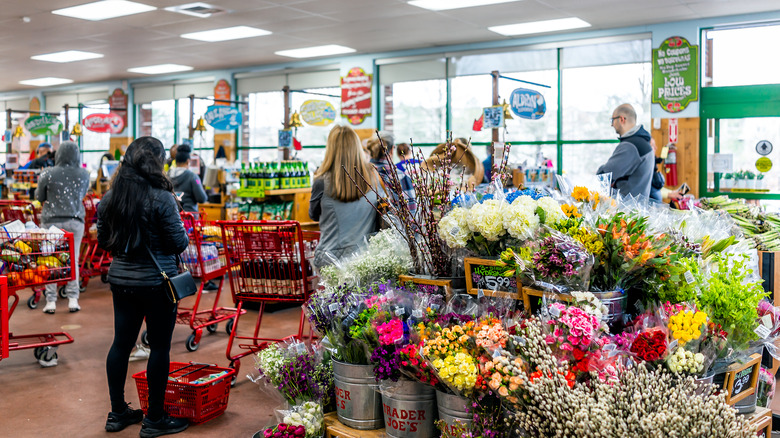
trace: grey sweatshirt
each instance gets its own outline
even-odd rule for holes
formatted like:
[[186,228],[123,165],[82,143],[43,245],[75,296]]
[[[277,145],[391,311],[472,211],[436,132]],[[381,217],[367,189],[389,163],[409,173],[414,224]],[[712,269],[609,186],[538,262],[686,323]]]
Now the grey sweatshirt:
[[612,173],[612,186],[623,196],[631,195],[649,197],[653,172],[655,164],[655,156],[649,143],[651,135],[640,125],[630,130],[620,138],[620,142],[607,162],[597,170],[597,174]]
[[[369,235],[375,231],[376,211],[362,196],[354,201],[345,203],[332,198],[328,193],[329,178],[325,177],[315,178],[312,187],[309,214],[312,219],[319,222],[320,234],[320,240],[315,251],[314,265],[318,268],[333,263],[328,254],[338,260],[357,251]],[[376,195],[373,191],[369,191],[366,196],[372,204],[376,206]]]
[[55,165],[42,171],[34,197],[43,204],[41,218],[42,224],[51,224],[75,219],[84,222],[85,210],[82,202],[88,190],[90,181],[88,171],[81,168],[79,148],[75,142],[65,140],[59,147],[55,155]]
[[198,212],[197,204],[203,203],[208,199],[205,191],[198,176],[187,168],[175,167],[169,170],[169,175],[174,185],[174,191],[177,195],[182,192],[181,200],[184,211],[191,212]]

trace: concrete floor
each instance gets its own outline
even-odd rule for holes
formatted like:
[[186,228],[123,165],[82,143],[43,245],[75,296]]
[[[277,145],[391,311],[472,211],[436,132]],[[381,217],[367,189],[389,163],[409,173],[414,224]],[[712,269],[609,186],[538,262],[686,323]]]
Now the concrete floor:
[[[56,315],[44,315],[40,308],[31,311],[25,304],[31,293],[30,289],[19,291],[20,303],[10,321],[10,332],[20,334],[65,331],[74,336],[74,343],[61,346],[58,351],[59,366],[42,369],[33,356],[33,350],[12,351],[9,358],[0,361],[0,437],[138,437],[140,425],[131,426],[119,433],[106,433],[103,427],[110,407],[105,372],[105,359],[113,337],[113,317],[110,290],[97,279],[92,279],[80,299],[81,311],[72,314],[67,311],[67,301],[59,299]],[[227,411],[223,415],[203,424],[191,427],[180,435],[191,437],[249,437],[272,421],[273,409],[279,407],[280,401],[262,392],[258,384],[249,381],[246,375],[253,371],[254,361],[250,356],[242,359],[237,383],[231,390]],[[174,332],[171,361],[211,363],[226,367],[229,363],[225,354],[228,339],[223,322],[216,333],[208,334],[205,330],[198,351],[188,353],[184,342],[192,332],[188,326],[178,324]],[[264,315],[262,335],[280,337],[297,332],[299,309],[284,309]],[[135,381],[129,376],[146,368],[146,361],[130,362],[125,398],[136,408],[140,407]],[[238,326],[240,334],[252,335],[258,312],[251,311],[242,317]],[[227,278],[220,305],[232,306]],[[203,294],[202,308],[210,307],[214,300],[215,293]],[[239,351],[234,347],[234,355]]]

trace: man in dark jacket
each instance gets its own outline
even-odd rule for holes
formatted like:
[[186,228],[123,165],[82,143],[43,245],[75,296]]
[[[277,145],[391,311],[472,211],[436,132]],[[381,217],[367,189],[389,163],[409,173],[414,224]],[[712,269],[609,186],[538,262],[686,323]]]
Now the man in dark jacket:
[[188,164],[191,153],[191,149],[189,145],[183,144],[177,147],[175,158],[175,166],[169,170],[169,175],[174,185],[174,189],[177,195],[181,195],[182,206],[185,211],[197,213],[198,209],[197,204],[206,202],[207,196],[200,179],[197,175],[188,169]]
[[597,170],[597,174],[612,173],[612,186],[623,196],[631,195],[649,197],[650,193],[652,176],[655,163],[655,157],[650,144],[651,135],[640,125],[636,126],[636,112],[630,104],[622,104],[616,108],[612,114],[611,123],[619,137],[620,142],[607,162]]
[[[53,226],[73,233],[74,239],[73,259],[78,267],[79,249],[84,231],[85,210],[83,204],[83,199],[89,187],[89,173],[81,167],[79,147],[73,141],[65,141],[58,148],[55,159],[55,165],[42,171],[35,194],[35,198],[42,203],[41,224],[44,228]],[[65,288],[69,302],[68,306],[71,313],[81,309],[78,303],[79,293],[79,271],[75,268],[75,277],[73,281],[68,282]],[[48,284],[46,288],[46,304],[43,311],[51,315],[55,312],[57,295],[56,284]]]

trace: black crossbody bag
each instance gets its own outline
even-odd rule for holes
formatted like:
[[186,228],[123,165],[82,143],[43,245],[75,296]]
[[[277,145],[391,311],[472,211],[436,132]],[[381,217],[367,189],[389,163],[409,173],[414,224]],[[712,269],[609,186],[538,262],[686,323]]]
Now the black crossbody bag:
[[[168,291],[169,299],[175,304],[182,299],[195,294],[197,292],[198,288],[190,272],[184,267],[184,271],[170,278],[161,267],[148,245],[145,245],[148,252],[157,269],[159,270],[164,279],[164,282]],[[180,262],[178,254],[177,257],[177,264]]]

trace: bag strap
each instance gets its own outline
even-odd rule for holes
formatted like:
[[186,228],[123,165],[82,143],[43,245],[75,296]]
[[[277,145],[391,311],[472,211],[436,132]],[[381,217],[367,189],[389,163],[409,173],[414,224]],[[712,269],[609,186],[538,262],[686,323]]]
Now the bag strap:
[[144,243],[144,247],[145,247],[153,262],[156,267],[160,272],[166,282],[169,278],[165,272],[161,267],[159,263],[154,255],[148,245]]

